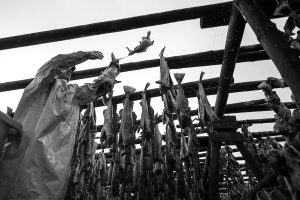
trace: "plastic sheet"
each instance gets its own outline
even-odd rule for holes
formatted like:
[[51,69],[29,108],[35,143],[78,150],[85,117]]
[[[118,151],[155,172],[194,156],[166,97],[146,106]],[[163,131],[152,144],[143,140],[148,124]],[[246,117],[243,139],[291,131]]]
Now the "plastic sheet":
[[[11,144],[6,151],[3,160],[0,165],[0,200],[13,199],[63,199],[66,193],[70,170],[70,164],[74,146],[74,142],[80,113],[80,106],[94,100],[103,93],[96,94],[97,87],[93,84],[87,84],[80,87],[75,84],[67,84],[68,81],[63,76],[65,72],[76,65],[81,63],[89,59],[101,59],[102,54],[99,52],[78,52],[70,54],[62,54],[53,58],[42,66],[39,70],[34,80],[25,89],[15,114],[14,119],[21,123],[24,128],[24,133],[21,139]],[[100,80],[102,75],[106,77],[101,82],[101,87],[109,89],[113,88],[114,76],[107,75],[106,71],[97,79]],[[109,91],[103,91],[104,94]]]

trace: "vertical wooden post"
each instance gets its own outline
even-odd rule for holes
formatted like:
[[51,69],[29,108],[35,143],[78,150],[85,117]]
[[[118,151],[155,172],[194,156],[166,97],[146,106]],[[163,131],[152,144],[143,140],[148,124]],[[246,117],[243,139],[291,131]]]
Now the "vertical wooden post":
[[210,153],[210,160],[209,183],[209,200],[218,200],[220,199],[219,192],[219,160],[220,154],[221,142],[210,141],[210,148],[211,146]]
[[291,89],[296,98],[300,100],[300,68],[299,51],[292,49],[287,41],[283,37],[283,33],[276,28],[276,24],[272,23],[259,5],[255,1],[251,0],[234,0],[234,4],[241,13],[242,13],[256,35],[258,40],[261,44],[269,56],[273,61],[281,75],[284,80]]
[[243,35],[245,27],[245,21],[243,17],[237,9],[234,6],[232,9],[232,13],[228,30],[226,42],[224,51],[223,58],[222,66],[220,76],[219,86],[216,99],[215,108],[215,112],[218,117],[221,117],[224,113],[229,93],[230,86],[234,71],[239,50]]
[[[236,8],[233,7],[229,25],[227,36],[226,43],[224,51],[222,67],[220,76],[219,87],[214,111],[218,117],[222,117],[224,113],[228,97],[230,86],[234,71],[238,53],[244,31],[245,26],[245,22],[243,18]],[[207,151],[211,150],[210,157],[210,165],[209,188],[209,200],[216,200],[220,198],[219,193],[219,160],[220,154],[221,142],[214,142],[210,141],[210,147]]]

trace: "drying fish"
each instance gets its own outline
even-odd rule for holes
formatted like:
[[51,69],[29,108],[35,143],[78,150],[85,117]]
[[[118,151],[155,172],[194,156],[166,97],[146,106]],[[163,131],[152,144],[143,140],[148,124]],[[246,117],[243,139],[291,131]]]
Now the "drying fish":
[[186,197],[186,187],[184,177],[183,165],[182,160],[178,159],[177,158],[176,165],[177,163],[176,168],[177,175],[176,190],[176,198],[179,199],[185,199]]
[[191,123],[189,111],[190,113],[190,111],[188,99],[186,97],[184,93],[184,89],[181,83],[185,75],[184,73],[174,73],[174,76],[178,84],[178,88],[176,98],[176,110],[180,124],[181,128],[186,128],[184,127],[190,126]]
[[150,85],[150,83],[147,83],[142,93],[142,100],[140,103],[140,104],[142,107],[142,112],[141,117],[140,126],[142,129],[143,133],[142,133],[144,138],[145,137],[148,139],[150,139],[153,134],[153,122],[154,112],[150,105],[150,99],[147,99],[146,95],[146,91],[147,89]]
[[120,166],[119,162],[120,156],[118,152],[117,152],[114,158],[114,162],[112,174],[111,181],[111,191],[113,196],[118,196],[119,192],[119,177],[120,173],[119,170]]
[[161,150],[162,144],[162,137],[160,132],[159,131],[158,124],[156,124],[154,130],[154,146],[153,151],[154,165],[153,173],[157,175],[157,174],[161,174],[161,165],[163,158]]
[[112,60],[109,65],[104,71],[98,78],[94,80],[94,83],[93,88],[97,89],[96,94],[98,97],[103,96],[107,93],[111,91],[113,88],[115,83],[119,83],[121,81],[117,81],[116,78],[119,75],[120,71],[119,59],[116,59],[113,53],[112,52],[111,57]]
[[186,141],[186,140],[183,133],[181,134],[181,138],[180,142],[181,140],[180,153],[180,158],[181,160],[185,160],[188,159],[188,147]]
[[204,123],[206,126],[207,122],[211,123],[218,119],[213,110],[205,94],[204,88],[202,83],[202,79],[204,74],[204,72],[201,72],[200,78],[198,84],[198,90],[197,94],[198,102],[198,111],[200,116],[199,117],[200,122]]
[[165,48],[164,46],[160,54],[160,80],[155,82],[159,84],[160,84],[160,90],[162,95],[162,99],[164,103],[164,112],[169,113],[171,113],[175,111],[175,98],[174,100],[175,93],[172,80],[170,76],[169,69],[167,62],[164,56],[163,55]]
[[133,190],[135,193],[138,191],[138,187],[139,171],[139,157],[137,156],[136,155],[133,169]]
[[277,17],[281,16],[282,17],[288,15],[289,15],[290,11],[291,13],[291,8],[288,2],[288,0],[281,0],[277,6],[274,12],[273,16],[277,16]]
[[141,53],[146,51],[149,46],[153,45],[154,41],[151,41],[150,37],[151,31],[148,31],[146,37],[142,37],[142,40],[141,40],[139,45],[134,48],[134,50],[131,50],[127,47],[126,47],[129,52],[129,56],[134,54],[137,53]]
[[156,83],[161,85],[161,87],[165,89],[169,89],[171,87],[172,81],[170,76],[169,69],[167,62],[164,56],[163,57],[164,51],[166,47],[164,47],[161,51],[159,55],[160,57],[160,80],[158,81],[156,81]]
[[131,95],[134,93],[136,89],[132,87],[128,86],[123,86],[126,97],[124,104],[123,112],[122,112],[121,131],[122,135],[123,145],[124,146],[134,145],[133,141],[134,137],[133,120],[132,111],[133,107],[133,103],[130,99],[130,95]]
[[113,93],[113,89],[109,94],[109,99],[104,103],[107,105],[107,109],[103,110],[104,122],[101,132],[101,134],[103,130],[104,133],[102,134],[105,135],[105,137],[108,147],[112,146],[111,145],[116,143],[116,137],[118,130],[118,125],[119,117],[117,113],[116,112],[117,108],[117,104],[113,105],[112,99]]
[[144,158],[143,154],[144,155],[143,149],[142,147],[139,159],[139,169],[138,186],[138,194],[137,199],[140,200],[144,199],[145,191],[145,180],[146,176],[144,164]]
[[114,163],[112,161],[109,166],[107,180],[106,185],[110,185],[112,179],[113,167]]

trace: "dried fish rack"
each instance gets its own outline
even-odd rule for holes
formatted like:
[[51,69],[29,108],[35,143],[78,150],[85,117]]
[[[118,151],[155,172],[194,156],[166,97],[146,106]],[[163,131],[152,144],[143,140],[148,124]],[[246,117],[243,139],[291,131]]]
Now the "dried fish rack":
[[[209,189],[207,199],[211,200],[220,198],[219,194],[226,191],[219,182],[219,150],[224,143],[236,144],[237,148],[233,148],[233,152],[241,152],[242,156],[236,160],[245,160],[259,181],[255,189],[259,190],[266,182],[272,180],[272,174],[263,174],[259,165],[247,150],[242,140],[236,139],[236,130],[242,124],[269,123],[275,122],[274,118],[260,119],[253,119],[237,121],[233,119],[228,121],[223,114],[266,111],[270,109],[264,100],[251,101],[232,104],[227,104],[228,93],[253,91],[258,90],[257,86],[263,81],[255,81],[239,83],[232,83],[232,77],[236,63],[265,60],[272,59],[283,78],[290,87],[295,96],[300,100],[300,70],[292,66],[300,66],[300,61],[290,62],[298,55],[287,48],[283,40],[278,35],[282,33],[274,28],[258,30],[262,23],[266,26],[271,24],[270,19],[276,7],[276,1],[268,0],[259,0],[256,5],[253,0],[237,0],[229,2],[171,11],[123,19],[41,32],[4,38],[0,38],[0,50],[15,48],[46,43],[110,33],[186,20],[199,19],[201,28],[210,28],[229,24],[225,49],[171,57],[167,58],[170,69],[174,69],[215,65],[222,64],[220,78],[204,81],[205,95],[217,95],[214,111],[221,120],[215,129],[221,133],[218,138],[198,136],[201,151],[199,163],[209,175],[208,182]],[[159,59],[122,64],[121,72],[137,70],[155,67],[159,65]],[[247,21],[259,38],[260,44],[245,46],[240,46],[245,26]],[[26,87],[32,79],[28,79],[2,83],[0,83],[0,92],[21,89]],[[95,76],[106,67],[92,69],[73,72],[72,80],[76,80]],[[270,131],[253,133],[253,137],[277,136],[278,142],[285,139],[278,133]],[[187,98],[197,96],[193,89],[197,86],[196,82],[185,84]],[[148,98],[160,96],[159,88],[147,91]],[[114,104],[120,104],[126,96],[121,95],[113,97]],[[137,92],[130,98],[134,101],[142,99],[141,92]],[[290,0],[290,4],[295,8],[300,9],[300,1]],[[295,103],[290,102],[283,103],[290,109],[296,108]],[[277,58],[288,60],[285,64],[280,63]],[[104,106],[101,101],[96,101],[95,106]],[[197,110],[192,110],[191,115],[197,115]],[[240,165],[241,170],[245,170],[245,164]],[[111,155],[106,154],[108,163]],[[136,140],[134,144],[138,144],[142,141]],[[100,124],[97,129],[101,130]]]

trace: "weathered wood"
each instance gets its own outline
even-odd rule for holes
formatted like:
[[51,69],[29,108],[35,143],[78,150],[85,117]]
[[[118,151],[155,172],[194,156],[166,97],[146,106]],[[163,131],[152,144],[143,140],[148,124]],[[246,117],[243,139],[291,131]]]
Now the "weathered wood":
[[244,140],[243,136],[239,133],[235,131],[225,131],[227,132],[217,131],[219,132],[214,132],[209,135],[209,136],[212,141],[227,142],[244,142]]
[[284,39],[283,33],[277,29],[276,24],[272,23],[259,5],[255,1],[251,0],[234,0],[234,4],[243,15],[256,35],[258,40],[261,44],[276,66],[281,75],[284,80],[291,89],[296,98],[296,99],[300,99],[300,87],[299,89],[300,81],[300,68],[299,51],[291,48],[289,42]]
[[239,142],[237,143],[236,144],[237,148],[238,148],[249,167],[253,172],[257,179],[259,180],[263,179],[264,175],[264,174],[261,169],[262,169],[259,164],[254,158],[251,153],[250,154],[248,150],[245,146],[244,143],[240,142]]
[[231,79],[233,78],[233,74],[240,46],[244,31],[245,27],[245,21],[239,11],[234,7],[232,11],[230,22],[227,34],[226,42],[224,51],[223,58],[222,66],[220,74],[219,88],[217,94],[215,106],[214,110],[216,115],[220,118],[224,113],[228,97],[231,83]]
[[220,154],[221,142],[217,142],[211,141],[210,144],[211,149],[210,150],[210,156],[209,175],[209,198],[207,199],[212,200],[219,200],[220,198],[218,190],[219,182],[219,166],[220,166],[219,162]]
[[[275,118],[266,118],[262,119],[255,119],[239,120],[236,122],[239,124],[246,124],[250,125],[257,124],[269,123],[273,123],[275,122]],[[199,127],[199,124],[193,124],[194,127]],[[175,127],[180,128],[178,125]]]
[[202,6],[170,11],[128,18],[110,21],[103,22],[84,25],[66,28],[40,32],[10,37],[0,39],[0,50],[33,45],[52,42],[84,37],[128,30],[145,27],[158,25],[175,22],[186,20],[190,20],[195,19],[206,16],[214,15],[217,10],[222,8],[223,3],[219,4],[215,4]]
[[[232,2],[226,2],[226,4],[223,4],[223,6],[221,10],[220,8],[214,16],[202,17],[200,19],[200,27],[203,28],[210,28],[220,26],[228,25],[230,20],[231,13],[232,7]],[[275,9],[277,5],[277,1],[271,0],[258,0],[257,2],[262,8],[266,13],[269,18],[272,19],[279,18],[273,15]],[[300,2],[297,0],[289,0],[289,3],[293,9],[300,9]]]
[[[207,66],[221,64],[222,62],[223,50],[218,50],[214,51],[209,51],[179,56],[170,57],[166,58],[171,69]],[[240,53],[237,62],[247,62],[252,61],[265,60],[269,59],[266,53],[261,50],[261,45],[248,45],[240,48]],[[144,61],[121,64],[121,72],[125,72],[150,68],[159,66],[159,59],[155,59],[153,60],[148,60]],[[85,70],[72,72],[71,80],[75,80],[87,78],[96,77],[107,68],[105,67],[102,67]],[[0,92],[26,88],[25,87],[34,79],[30,78],[32,79],[27,79],[15,81],[0,83]]]
[[237,123],[236,118],[235,116],[224,116],[213,122],[212,127],[215,131],[219,132],[232,131],[236,131],[239,127],[240,129],[241,125]]
[[275,118],[267,118],[263,119],[254,119],[242,120],[236,121],[240,124],[250,124],[248,125],[256,124],[267,123],[271,123],[275,122]]

